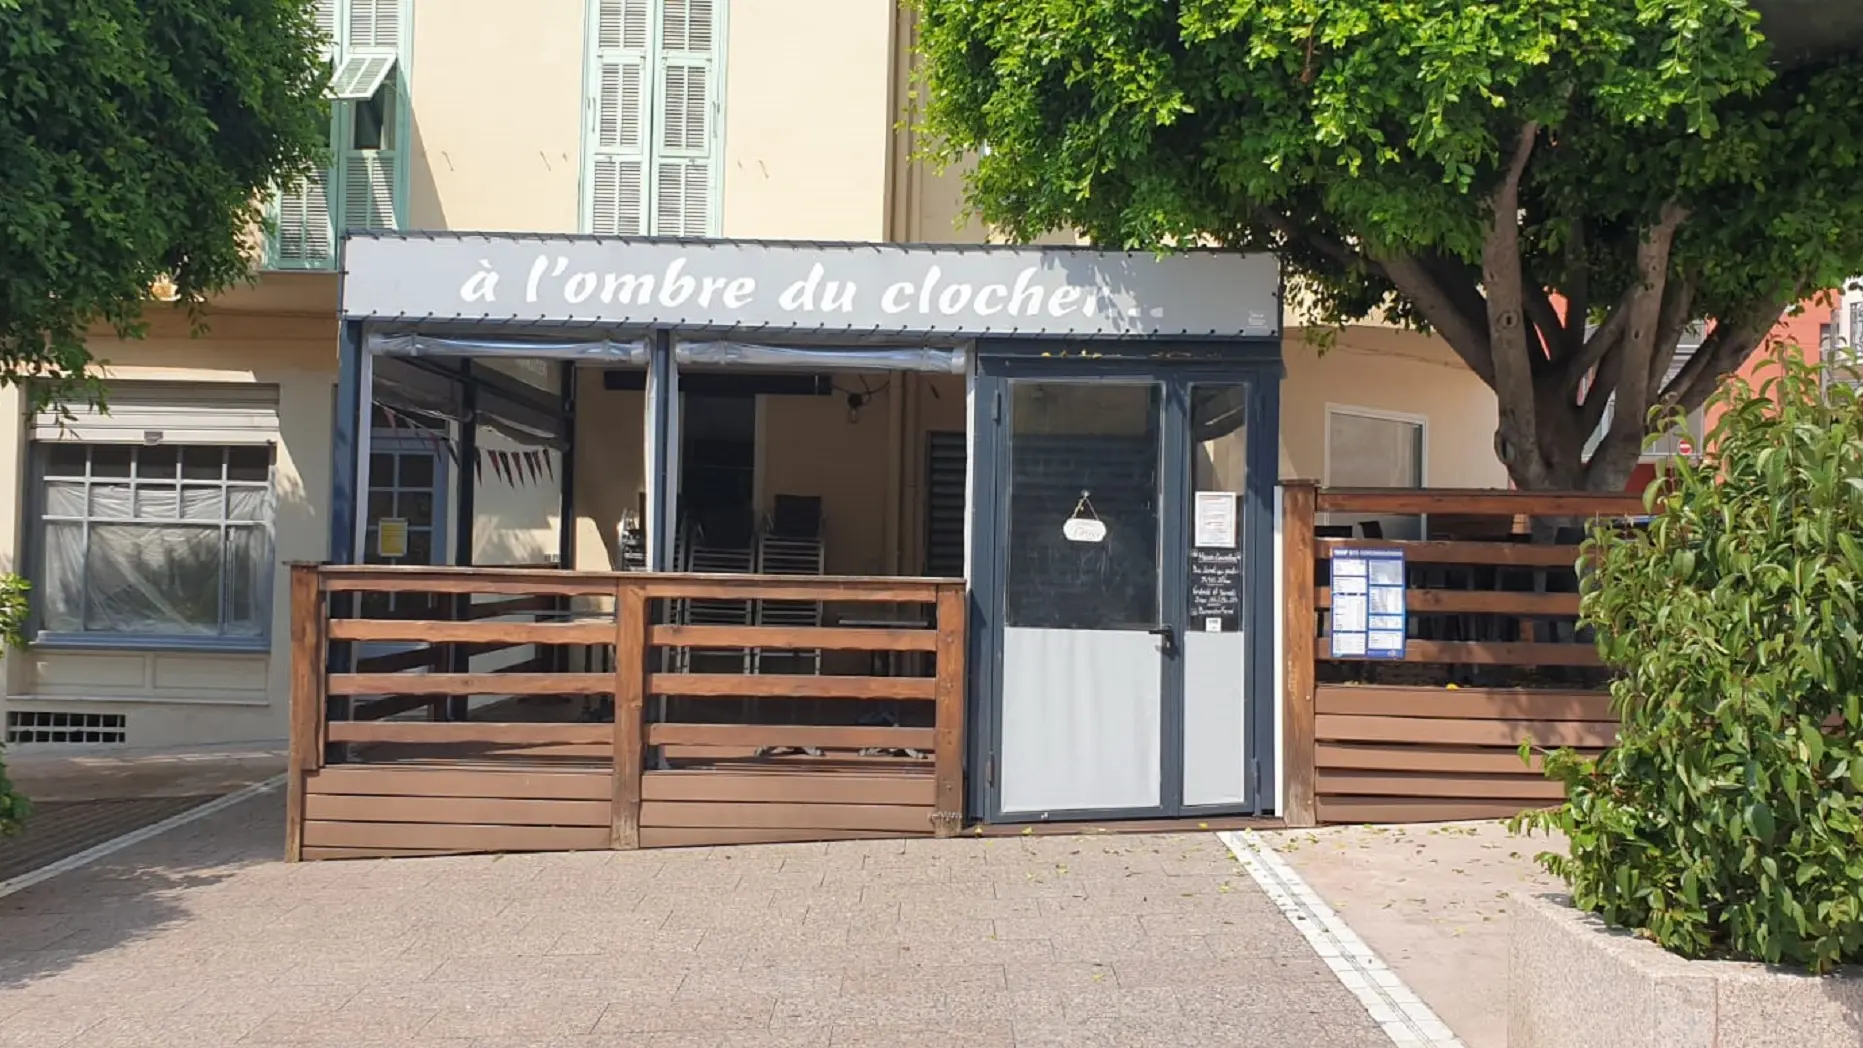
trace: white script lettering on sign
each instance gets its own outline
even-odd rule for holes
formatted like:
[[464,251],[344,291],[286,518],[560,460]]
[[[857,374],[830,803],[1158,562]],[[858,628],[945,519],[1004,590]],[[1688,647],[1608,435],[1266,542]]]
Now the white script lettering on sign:
[[1072,249],[906,247],[891,245],[800,245],[723,241],[670,241],[435,234],[410,236],[358,235],[345,244],[344,313],[351,317],[587,323],[690,328],[938,334],[1014,333],[1112,337],[1126,336],[1271,337],[1279,332],[1279,264],[1269,256],[1204,251],[1167,256]]

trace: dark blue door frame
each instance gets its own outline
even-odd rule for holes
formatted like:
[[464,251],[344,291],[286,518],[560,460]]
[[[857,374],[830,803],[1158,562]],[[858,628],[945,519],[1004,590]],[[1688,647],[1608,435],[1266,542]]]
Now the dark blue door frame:
[[[1002,648],[1006,557],[1009,381],[1019,379],[1150,381],[1164,386],[1167,434],[1188,435],[1188,388],[1193,384],[1247,384],[1247,472],[1242,510],[1244,673],[1249,800],[1243,805],[1182,805],[1183,681],[1181,661],[1168,672],[1163,696],[1161,808],[1154,810],[1049,812],[1046,819],[1259,814],[1272,810],[1276,781],[1274,668],[1273,499],[1279,461],[1279,383],[1282,371],[1278,342],[1164,344],[1140,342],[1095,346],[1092,354],[1056,354],[1052,342],[998,342],[981,344],[971,423],[973,435],[970,578],[972,618],[968,722],[971,726],[967,790],[969,817],[989,822],[1037,821],[1031,813],[1004,814],[1001,807]],[[1161,534],[1161,598],[1165,622],[1183,629],[1192,483],[1189,441],[1167,439],[1161,470],[1163,496],[1179,523]]]

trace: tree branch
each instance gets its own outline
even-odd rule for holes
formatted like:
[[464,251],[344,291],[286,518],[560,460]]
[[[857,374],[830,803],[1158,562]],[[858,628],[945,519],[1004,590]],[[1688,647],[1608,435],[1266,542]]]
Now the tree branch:
[[1587,441],[1601,423],[1615,388],[1623,354],[1616,351],[1622,341],[1615,341],[1600,363],[1579,409],[1579,430]]
[[1567,302],[1565,344],[1560,356],[1566,358],[1574,357],[1582,352],[1587,342],[1585,330],[1589,317],[1589,266],[1587,236],[1583,216],[1573,219],[1566,247],[1566,296]]
[[1583,340],[1579,354],[1563,360],[1558,381],[1561,389],[1575,391],[1589,373],[1618,344],[1628,322],[1630,309],[1637,289],[1632,287],[1622,298],[1603,323],[1588,337],[1583,337],[1583,327],[1579,327],[1579,335]]
[[1442,337],[1473,372],[1492,388],[1495,382],[1491,348],[1478,313],[1470,313],[1458,305],[1457,297],[1424,261],[1413,255],[1374,256],[1370,259],[1381,268],[1383,274],[1412,304],[1435,331]]
[[1338,264],[1350,268],[1367,268],[1381,273],[1379,264],[1343,241],[1316,231],[1295,221],[1289,217],[1271,209],[1261,208],[1256,211],[1258,219],[1278,232],[1289,242],[1303,242]]
[[1696,411],[1714,392],[1723,377],[1743,363],[1777,323],[1790,301],[1774,299],[1758,303],[1734,317],[1719,321],[1685,366],[1659,395],[1658,403],[1674,406],[1685,413]]
[[1660,392],[1661,386],[1673,361],[1680,339],[1686,328],[1694,298],[1695,284],[1692,278],[1685,277],[1670,281],[1665,288],[1650,367],[1650,389]]
[[1676,230],[1688,215],[1685,209],[1672,201],[1663,206],[1657,223],[1645,232],[1637,249],[1637,288],[1628,310],[1627,326],[1618,352],[1621,356],[1615,383],[1615,406],[1609,430],[1593,457],[1598,462],[1622,462],[1625,456],[1641,449],[1647,426],[1647,413],[1650,405],[1651,365],[1666,292],[1670,255]]
[[1540,457],[1533,374],[1524,304],[1527,297],[1519,241],[1519,187],[1540,130],[1539,123],[1530,120],[1522,126],[1507,167],[1491,198],[1491,224],[1483,247],[1482,272],[1487,301],[1488,332],[1499,411],[1496,451],[1517,477],[1532,472]]
[[1540,334],[1543,352],[1533,354],[1532,360],[1536,376],[1546,374],[1570,351],[1566,329],[1545,288],[1531,281],[1524,283],[1527,310]]

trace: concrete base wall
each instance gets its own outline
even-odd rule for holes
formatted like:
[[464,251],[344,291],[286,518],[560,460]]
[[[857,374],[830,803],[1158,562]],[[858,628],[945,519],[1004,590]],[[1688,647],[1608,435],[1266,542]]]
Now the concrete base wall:
[[1720,1048],[1854,1048],[1863,1042],[1863,972],[1818,978],[1756,964],[1684,960],[1571,908],[1563,897],[1530,898],[1514,908],[1514,929],[1510,948],[1508,1048]]

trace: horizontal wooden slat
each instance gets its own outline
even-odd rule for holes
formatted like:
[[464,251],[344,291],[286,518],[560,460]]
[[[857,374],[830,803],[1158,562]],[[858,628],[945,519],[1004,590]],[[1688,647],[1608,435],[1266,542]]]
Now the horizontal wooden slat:
[[1420,823],[1498,819],[1506,818],[1525,810],[1550,806],[1550,804],[1523,801],[1446,798],[1400,798],[1319,796],[1317,806],[1321,823]]
[[612,826],[584,827],[471,825],[423,823],[343,822],[311,820],[304,824],[305,847],[366,849],[371,848],[414,849],[454,852],[554,851],[607,849],[610,845]]
[[562,800],[459,797],[335,795],[312,793],[305,798],[306,818],[325,821],[466,824],[520,826],[612,826],[612,806],[610,800]]
[[1564,797],[1563,784],[1540,777],[1499,774],[1432,774],[1333,770],[1320,773],[1318,791],[1322,795],[1464,798],[1482,800],[1534,802],[1556,802]]
[[785,771],[765,773],[673,770],[648,772],[643,776],[641,798],[648,801],[704,801],[713,802],[906,805],[928,807],[934,803],[934,779],[929,775],[907,775],[791,772]]
[[1316,739],[1323,741],[1401,742],[1446,745],[1517,746],[1528,737],[1538,746],[1604,748],[1615,744],[1617,724],[1569,721],[1525,721],[1369,716],[1321,715],[1316,717]]
[[936,679],[932,678],[900,677],[838,676],[805,674],[768,674],[764,675],[655,673],[650,676],[649,692],[657,695],[707,697],[771,697],[928,700],[935,698]]
[[757,648],[932,652],[936,647],[937,631],[928,629],[883,629],[814,627],[684,625],[659,625],[652,628],[651,641],[654,645],[676,647]]
[[1634,517],[1646,514],[1641,495],[1585,492],[1517,492],[1488,489],[1321,489],[1317,495],[1316,509],[1320,512],[1413,515],[1445,513],[1508,516],[1585,516]]
[[[1602,665],[1595,647],[1588,643],[1554,643],[1409,640],[1406,645],[1405,662],[1445,663],[1479,665],[1551,666],[1589,667]],[[1322,661],[1377,661],[1352,658],[1333,658],[1327,643],[1322,642],[1319,649]]]
[[326,572],[322,581],[327,592],[404,592],[530,596],[612,596],[617,589],[613,577],[566,572],[538,573],[534,575],[514,577],[471,570],[455,572],[382,570],[352,575]]
[[333,742],[370,743],[497,743],[525,745],[568,744],[585,745],[612,743],[613,729],[611,725],[586,723],[411,722],[382,721],[364,722],[333,721],[327,727],[328,740]]
[[468,797],[558,800],[609,800],[612,796],[612,774],[608,772],[552,772],[371,767],[364,765],[331,765],[307,775],[307,792],[311,794],[437,797]]
[[304,847],[300,855],[305,861],[323,860],[347,860],[444,856],[455,853],[443,850],[429,849]]
[[587,744],[541,743],[537,744],[460,742],[432,744],[424,743],[371,743],[360,750],[359,759],[369,764],[407,766],[412,765],[451,766],[463,762],[485,763],[504,766],[578,770],[598,765],[608,768],[611,764],[613,754],[612,739],[601,743]]
[[951,584],[897,579],[861,579],[821,576],[802,583],[792,576],[683,575],[644,577],[649,599],[746,599],[852,602],[914,603],[935,603],[939,587]]
[[[1579,612],[1580,595],[1576,593],[1540,593],[1482,590],[1419,589],[1412,587],[1406,591],[1406,605],[1409,611],[1419,613],[1479,613],[1544,617],[1576,616]],[[1330,608],[1332,604],[1332,587],[1322,586],[1315,589],[1315,608]]]
[[499,618],[508,616],[554,612],[556,608],[556,598],[548,596],[530,596],[494,601],[474,602],[466,606],[463,612],[463,619],[474,621]]
[[1572,545],[1541,545],[1526,543],[1467,541],[1421,541],[1378,539],[1318,538],[1315,542],[1317,556],[1324,561],[1334,549],[1402,549],[1409,564],[1481,565],[1572,569],[1579,560],[1581,547]]
[[408,693],[439,695],[534,695],[611,693],[614,688],[614,675],[593,673],[560,673],[510,674],[488,673],[456,674],[332,674],[328,677],[327,694],[335,695],[403,694]]
[[615,627],[612,621],[553,623],[519,622],[461,622],[417,620],[359,619],[332,619],[329,623],[329,638],[334,641],[386,642],[407,641],[438,643],[466,642],[502,645],[535,644],[612,644],[615,639]]
[[685,847],[784,843],[808,843],[826,841],[877,839],[895,839],[904,835],[897,831],[877,831],[814,829],[756,829],[705,827],[652,827],[643,825],[639,832],[640,845],[644,848]]
[[781,725],[742,725],[664,723],[648,725],[646,733],[647,745],[682,744],[717,746],[762,746],[811,747],[825,749],[861,749],[870,748],[931,750],[935,741],[935,729],[924,728]]
[[871,804],[715,803],[696,802],[644,801],[641,806],[640,825],[764,829],[835,829],[907,832],[931,832],[931,807]]
[[[1360,743],[1322,742],[1316,746],[1315,764],[1324,774],[1327,769],[1351,769],[1373,771],[1400,771],[1421,773],[1541,775],[1543,766],[1542,758],[1534,753],[1527,762],[1522,762],[1515,747],[1468,747],[1397,744],[1384,745]],[[1580,749],[1581,754],[1594,755],[1601,751],[1593,749]]]
[[1493,688],[1453,688],[1371,685],[1319,685],[1315,692],[1315,709],[1318,714],[1341,714],[1451,718],[1616,722],[1608,692]]

